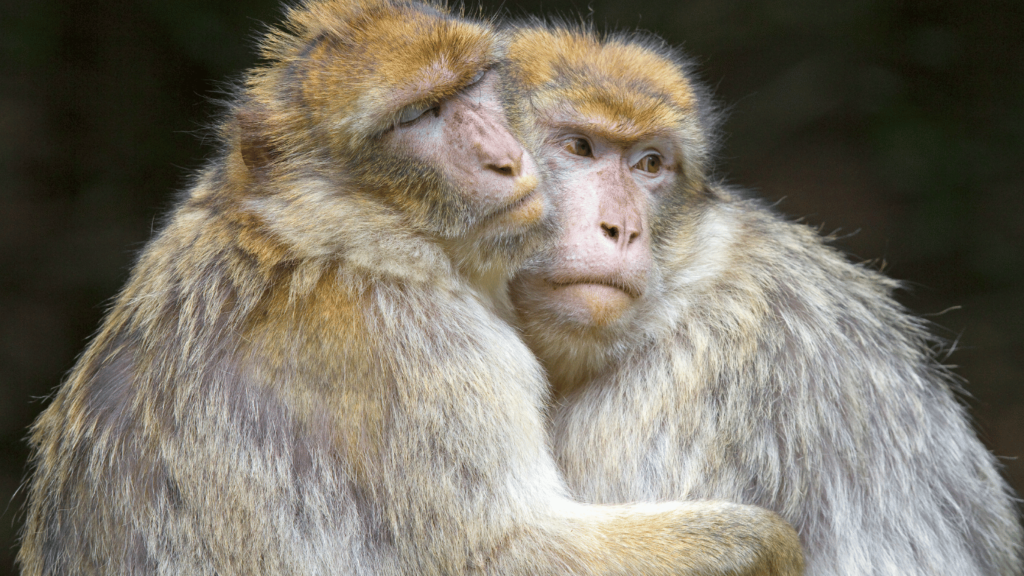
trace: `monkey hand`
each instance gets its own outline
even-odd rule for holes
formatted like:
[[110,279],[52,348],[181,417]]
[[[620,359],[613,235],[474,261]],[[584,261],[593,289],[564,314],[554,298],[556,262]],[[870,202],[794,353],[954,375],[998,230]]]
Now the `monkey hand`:
[[613,549],[621,547],[622,558],[630,558],[633,567],[646,574],[796,576],[803,573],[803,557],[797,532],[776,513],[762,508],[719,501],[702,501],[614,506],[622,511],[606,532]]
[[[770,576],[794,576],[803,574],[803,557],[799,537],[793,527],[775,512],[758,507],[718,501],[685,503],[682,508],[693,510],[693,516],[684,529],[692,531],[691,538],[697,542],[706,541],[706,550],[710,553],[713,563],[705,573]],[[704,570],[695,571],[704,574]]]

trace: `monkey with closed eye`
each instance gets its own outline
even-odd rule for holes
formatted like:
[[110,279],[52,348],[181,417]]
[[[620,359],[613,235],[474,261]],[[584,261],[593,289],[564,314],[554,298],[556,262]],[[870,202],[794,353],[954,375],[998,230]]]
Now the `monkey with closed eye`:
[[574,496],[586,502],[605,503],[715,498],[763,506],[782,514],[800,533],[809,575],[1020,575],[1022,530],[1010,491],[955,398],[955,380],[935,357],[934,341],[925,324],[905,311],[891,296],[898,284],[866,266],[852,263],[807,226],[789,222],[761,201],[711,180],[706,101],[677,56],[656,40],[633,36],[598,37],[590,31],[532,23],[512,31],[511,70],[535,111],[544,143],[539,156],[559,194],[561,231],[553,246],[512,281],[512,295],[523,336],[546,370],[556,398],[549,417],[553,452]]
[[18,559],[24,575],[461,574],[799,574],[801,559],[796,533],[773,512],[724,502],[596,506],[571,501],[546,444],[542,411],[548,388],[539,365],[501,314],[507,312],[506,281],[529,254],[550,238],[551,212],[531,151],[532,118],[515,88],[500,78],[505,48],[488,25],[451,15],[442,7],[398,1],[310,0],[289,10],[284,24],[260,45],[265,64],[249,73],[220,129],[222,148],[144,251],[94,339],[31,431],[33,454],[25,527]]

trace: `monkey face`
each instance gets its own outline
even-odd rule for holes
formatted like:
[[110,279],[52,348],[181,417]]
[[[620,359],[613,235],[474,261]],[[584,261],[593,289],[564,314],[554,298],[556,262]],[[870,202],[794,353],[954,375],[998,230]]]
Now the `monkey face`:
[[396,112],[393,126],[365,147],[359,158],[374,157],[373,162],[360,161],[349,166],[365,189],[374,190],[419,230],[437,239],[463,272],[483,282],[503,285],[512,272],[549,240],[553,227],[549,195],[538,187],[540,171],[529,148],[520,139],[522,118],[508,118],[509,101],[503,97],[499,72],[480,67],[465,86],[448,97],[419,99]]
[[[511,233],[537,224],[546,212],[544,197],[537,192],[538,176],[534,158],[510,132],[497,88],[497,73],[486,70],[479,70],[464,89],[445,100],[412,104],[402,109],[393,129],[384,134],[384,144],[406,159],[407,163],[436,167],[436,180],[446,183],[448,190],[430,206],[433,216],[447,215],[441,233],[454,236],[468,228],[485,227],[493,234]],[[440,203],[446,204],[446,210],[437,210]]]
[[513,285],[513,297],[520,307],[579,327],[602,327],[617,322],[646,292],[653,259],[649,213],[676,187],[677,155],[670,140],[656,137],[622,140],[600,123],[567,119],[561,122],[544,124],[547,134],[542,157],[553,177],[552,185],[559,188],[561,235],[544,257],[518,277]]
[[696,98],[680,67],[674,61],[637,43],[618,40],[602,41],[587,33],[558,29],[518,30],[511,48],[513,69],[528,91],[543,137],[540,157],[557,197],[561,234],[558,240],[513,282],[512,297],[522,320],[533,328],[590,332],[598,337],[609,336],[625,326],[638,304],[648,298],[656,280],[655,253],[658,235],[666,228],[665,214],[676,214],[688,200],[703,169],[705,147],[695,112]]
[[[482,226],[498,234],[534,226],[546,212],[542,197],[533,194],[537,184],[536,166],[532,157],[511,132],[492,68],[502,62],[504,49],[487,26],[444,14],[424,5],[394,3],[374,8],[346,23],[343,33],[321,42],[311,50],[303,96],[314,105],[318,128],[329,130],[336,154],[368,189],[378,192],[388,203],[404,212],[419,230],[448,240],[480,235]],[[376,50],[365,50],[367,42]]]

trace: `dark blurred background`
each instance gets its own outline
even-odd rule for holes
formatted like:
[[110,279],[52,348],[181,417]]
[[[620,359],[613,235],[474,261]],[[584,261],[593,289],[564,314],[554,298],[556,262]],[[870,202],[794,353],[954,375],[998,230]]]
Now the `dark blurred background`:
[[[540,1],[486,5],[485,13],[557,15],[591,20],[601,29],[648,28],[688,52],[725,113],[719,173],[733,183],[754,189],[786,213],[842,238],[836,243],[857,260],[871,260],[908,286],[898,297],[908,308],[933,320],[937,333],[957,345],[948,360],[966,380],[966,401],[982,440],[1005,461],[1005,472],[1018,493],[1024,493],[1024,137],[1024,2],[989,0],[971,2],[846,0]],[[218,108],[210,101],[255,60],[252,47],[257,31],[280,16],[278,0],[176,0],[6,0],[0,4],[0,576],[12,570],[23,499],[16,491],[25,474],[27,428],[95,329],[108,302],[125,280],[135,255],[151,235],[153,224],[212,148],[201,136]]]

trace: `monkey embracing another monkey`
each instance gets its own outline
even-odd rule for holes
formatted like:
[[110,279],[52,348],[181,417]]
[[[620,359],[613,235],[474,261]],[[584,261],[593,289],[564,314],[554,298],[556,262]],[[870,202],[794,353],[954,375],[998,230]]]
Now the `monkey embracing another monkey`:
[[33,467],[19,562],[25,575],[458,574],[798,574],[802,563],[796,533],[776,515],[763,509],[721,502],[583,506],[570,500],[546,445],[542,413],[548,387],[538,364],[510,326],[499,319],[508,276],[548,235],[548,199],[540,192],[534,159],[508,129],[529,135],[530,120],[497,75],[504,49],[488,26],[447,15],[442,8],[404,2],[313,0],[290,10],[284,25],[261,44],[266,64],[250,73],[221,128],[222,149],[143,253],[98,333],[32,431]]
[[807,226],[785,221],[763,202],[709,181],[708,124],[701,99],[676,56],[657,41],[626,36],[601,40],[589,32],[532,24],[515,31],[510,53],[514,74],[535,109],[545,142],[539,156],[561,190],[562,235],[549,252],[512,281],[512,294],[525,339],[547,371],[558,399],[550,414],[550,434],[556,459],[575,497],[595,503],[715,498],[763,506],[778,512],[800,532],[809,575],[1021,575],[1021,528],[1010,491],[955,398],[955,379],[936,359],[936,343],[923,322],[909,315],[890,295],[898,284],[863,265],[852,264]]

